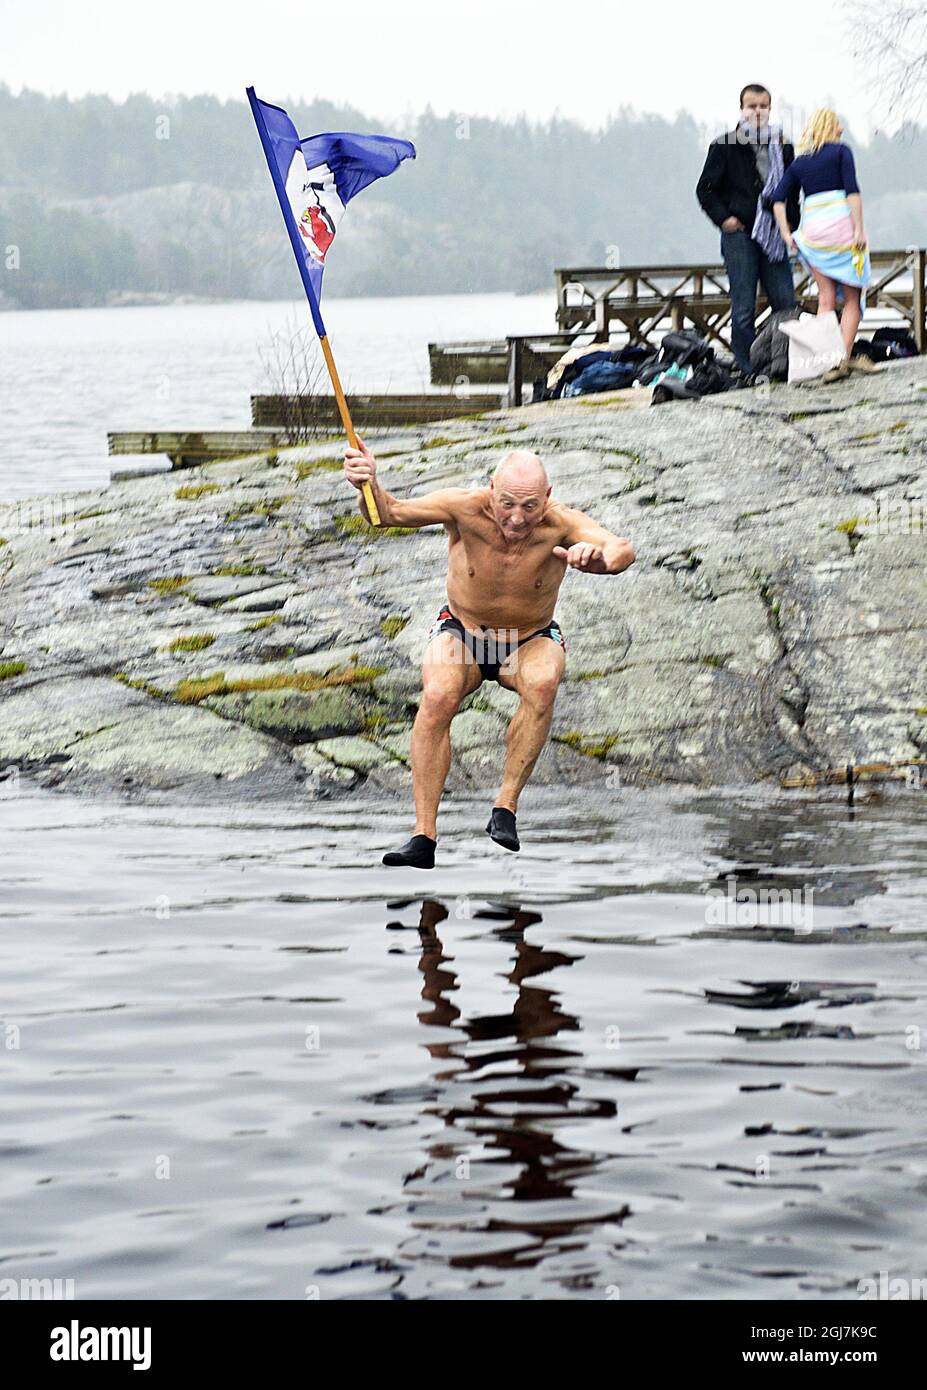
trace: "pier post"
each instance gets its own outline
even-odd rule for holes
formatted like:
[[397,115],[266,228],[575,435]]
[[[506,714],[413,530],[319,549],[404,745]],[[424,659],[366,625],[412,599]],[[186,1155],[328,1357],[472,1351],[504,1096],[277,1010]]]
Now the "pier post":
[[925,293],[925,273],[927,273],[927,251],[922,247],[914,250],[912,257],[912,330],[919,353],[924,353],[927,349],[927,293]]
[[522,354],[523,338],[510,336],[506,338],[508,353],[508,406],[513,407],[520,407],[522,403],[523,379],[523,367]]

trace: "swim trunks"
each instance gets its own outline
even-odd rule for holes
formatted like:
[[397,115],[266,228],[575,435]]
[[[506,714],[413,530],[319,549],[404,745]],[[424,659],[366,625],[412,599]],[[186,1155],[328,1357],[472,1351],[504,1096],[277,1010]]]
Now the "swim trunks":
[[535,637],[544,636],[556,642],[565,650],[565,640],[558,621],[553,620],[545,627],[537,630],[519,641],[516,636],[517,629],[495,629],[481,626],[482,637],[466,629],[459,618],[444,604],[428,632],[426,644],[435,638],[440,632],[451,631],[458,636],[477,661],[483,678],[498,681],[500,668],[508,656],[526,642]]

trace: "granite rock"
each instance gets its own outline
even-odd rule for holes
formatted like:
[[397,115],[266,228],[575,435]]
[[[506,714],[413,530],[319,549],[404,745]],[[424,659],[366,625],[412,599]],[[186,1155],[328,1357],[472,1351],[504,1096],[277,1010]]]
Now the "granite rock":
[[[778,780],[804,770],[923,757],[927,748],[927,530],[927,359],[913,359],[827,386],[766,386],[642,410],[608,396],[546,403],[400,432],[377,442],[382,480],[397,495],[418,495],[448,483],[480,485],[505,450],[516,445],[540,452],[557,496],[632,541],[637,562],[621,576],[566,573],[557,606],[568,655],[548,743],[534,769],[533,781],[570,787],[661,782],[718,786]],[[298,477],[296,450],[184,472],[219,489],[178,500],[174,473],[136,477],[41,508],[42,524],[21,526],[22,504],[0,508],[0,769],[15,765],[47,786],[163,797],[347,795],[364,787],[410,795],[410,732],[421,688],[421,662],[427,630],[446,595],[446,539],[440,526],[398,536],[358,528],[357,495],[335,471]],[[494,790],[500,781],[507,725],[518,704],[515,693],[484,681],[453,722],[450,788]]]

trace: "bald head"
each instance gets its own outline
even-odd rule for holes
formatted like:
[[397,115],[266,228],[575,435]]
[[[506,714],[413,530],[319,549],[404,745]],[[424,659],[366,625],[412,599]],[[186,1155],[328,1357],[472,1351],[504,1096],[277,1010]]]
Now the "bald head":
[[518,487],[520,491],[526,488],[537,489],[542,493],[546,492],[548,485],[548,478],[543,464],[538,454],[525,450],[514,449],[507,452],[500,461],[493,474],[494,486],[497,491],[506,483]]
[[540,521],[544,513],[550,488],[545,468],[537,454],[524,450],[510,450],[503,457],[495,469],[491,481],[491,507],[497,523],[507,541],[523,540]]

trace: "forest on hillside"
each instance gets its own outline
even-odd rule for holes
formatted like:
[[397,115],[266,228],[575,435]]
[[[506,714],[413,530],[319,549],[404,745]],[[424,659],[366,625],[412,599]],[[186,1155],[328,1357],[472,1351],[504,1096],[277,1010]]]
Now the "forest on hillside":
[[[696,203],[694,188],[712,134],[684,112],[671,118],[622,109],[599,131],[556,116],[545,122],[440,116],[428,109],[398,129],[350,107],[280,98],[303,137],[324,130],[375,131],[414,140],[418,157],[353,200],[326,275],[326,294],[414,294],[504,290],[526,292],[551,286],[554,266],[718,260],[718,234]],[[69,307],[131,302],[132,296],[291,298],[302,292],[248,103],[200,95],[163,100],[137,93],[121,103],[97,94],[74,100],[0,85],[0,246],[5,254],[0,306],[9,308]],[[927,245],[927,129],[910,122],[895,135],[879,134],[863,146],[847,128],[844,138],[854,148],[872,246]]]

